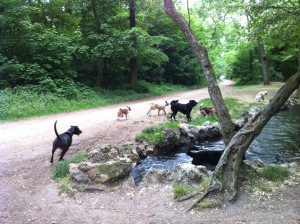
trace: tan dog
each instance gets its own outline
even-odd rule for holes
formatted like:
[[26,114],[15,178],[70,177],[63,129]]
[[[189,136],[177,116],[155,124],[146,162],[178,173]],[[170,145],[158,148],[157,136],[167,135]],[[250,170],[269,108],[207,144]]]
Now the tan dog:
[[127,120],[127,116],[129,112],[130,110],[131,112],[131,108],[129,106],[125,106],[128,108],[126,109],[122,109],[121,107],[117,113],[118,117],[118,118],[123,117],[125,114],[125,116]]
[[151,103],[151,106],[147,114],[147,115],[149,114],[151,110],[156,110],[157,108],[158,112],[158,116],[161,114],[159,114],[161,110],[164,111],[165,115],[166,115],[165,107],[169,105],[170,104],[166,101],[165,100],[165,105],[153,103]]

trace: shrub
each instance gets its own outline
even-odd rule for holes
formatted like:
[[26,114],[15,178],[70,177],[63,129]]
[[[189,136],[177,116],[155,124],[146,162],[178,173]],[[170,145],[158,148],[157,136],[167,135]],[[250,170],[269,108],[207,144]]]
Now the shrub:
[[138,93],[149,93],[150,91],[149,85],[151,85],[145,81],[142,80],[138,82],[135,88],[135,91]]

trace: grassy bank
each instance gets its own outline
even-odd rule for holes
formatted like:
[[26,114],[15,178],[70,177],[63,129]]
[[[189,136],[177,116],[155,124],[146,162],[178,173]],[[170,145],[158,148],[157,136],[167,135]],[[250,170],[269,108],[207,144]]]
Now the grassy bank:
[[[166,129],[175,129],[179,128],[180,122],[169,121],[159,125],[145,128],[140,134],[136,136],[136,141],[141,142],[145,141],[152,144],[156,144],[165,140],[164,133]],[[260,107],[264,107],[266,105],[263,103],[254,103],[243,101],[233,98],[226,98],[224,101],[230,113],[232,119],[238,119],[245,112],[249,111],[250,108],[256,106]],[[196,107],[191,111],[192,120],[189,124],[200,126],[204,123],[208,121],[214,123],[219,121],[217,116],[205,117],[199,113],[198,107]],[[197,103],[198,105],[202,104],[202,107],[212,107],[213,105],[211,99],[204,99]],[[185,119],[185,115],[178,113],[177,116],[178,118]]]
[[70,112],[110,105],[132,100],[154,96],[157,96],[182,91],[191,89],[197,87],[191,87],[176,85],[177,86],[168,84],[158,85],[142,82],[135,91],[133,90],[98,90],[98,91],[85,87],[72,88],[69,92],[63,94],[59,93],[41,93],[35,92],[27,88],[22,88],[6,89],[0,92],[0,121],[10,121],[51,114],[66,112]]

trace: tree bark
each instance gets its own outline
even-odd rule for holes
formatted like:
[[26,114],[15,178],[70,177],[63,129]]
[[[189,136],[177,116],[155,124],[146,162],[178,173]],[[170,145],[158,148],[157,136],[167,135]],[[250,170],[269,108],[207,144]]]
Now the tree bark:
[[184,18],[176,9],[172,1],[173,0],[164,0],[164,9],[165,11],[181,29],[186,38],[202,69],[208,84],[208,90],[213,103],[217,111],[217,114],[219,118],[220,124],[225,145],[229,143],[235,132],[234,125],[229,114],[228,109],[225,104],[219,87],[216,80],[214,70],[209,59],[207,50],[204,46],[200,44]]
[[[297,72],[300,73],[300,36],[298,39],[298,67]],[[296,92],[295,97],[296,99],[300,99],[300,84]],[[299,1],[299,7],[300,5],[300,0]]]
[[258,46],[260,59],[262,68],[263,78],[263,84],[266,85],[270,85],[270,80],[268,71],[268,67],[267,58],[265,53],[264,44],[263,45],[262,41],[260,36],[258,39]]
[[[136,56],[133,56],[130,60],[131,78],[130,83],[132,88],[134,88],[136,86],[137,82],[137,60]],[[135,27],[136,26],[135,11],[135,2],[134,0],[130,0],[130,27],[131,29]],[[137,41],[136,36],[137,35],[133,34],[132,41],[132,46],[136,51],[137,45]]]
[[188,24],[190,28],[190,12],[189,5],[189,1],[187,0],[187,5],[188,19]]
[[237,193],[237,184],[239,169],[246,151],[252,142],[260,133],[269,120],[279,111],[281,107],[300,84],[300,72],[298,72],[289,79],[276,94],[274,98],[270,102],[266,108],[258,113],[250,120],[246,124],[242,129],[235,134],[230,143],[226,146],[223,154],[215,170],[212,175],[208,189],[188,210],[190,210],[198,203],[209,194],[215,192],[220,192],[225,196],[224,199],[231,201],[236,199]]
[[261,111],[257,114],[239,131],[237,133],[232,139],[229,145],[227,145],[223,154],[213,174],[211,185],[213,187],[217,187],[221,192],[227,191],[229,194],[229,200],[232,200],[236,198],[237,190],[237,176],[239,168],[247,149],[252,142],[260,133],[264,127],[274,114],[275,114],[279,111],[281,107],[295,90],[297,89],[300,83],[300,72],[298,72],[290,78],[277,93],[265,109]]
[[[96,86],[99,90],[100,88],[102,83],[103,75],[103,60],[100,55],[100,57],[97,59],[96,70]],[[100,24],[100,19],[97,10],[97,4],[96,0],[92,0],[92,9],[95,20],[96,31],[98,35],[99,34],[101,33]]]
[[295,90],[297,89],[300,83],[300,73],[299,71],[289,79],[277,93],[266,108],[253,117],[243,128],[234,135],[234,127],[218,86],[216,82],[214,71],[209,60],[207,51],[205,47],[199,44],[184,18],[178,12],[175,8],[172,0],[164,0],[164,7],[165,11],[175,22],[181,29],[187,39],[190,46],[203,70],[206,79],[208,83],[208,90],[214,105],[216,107],[224,140],[226,145],[224,152],[211,178],[208,190],[187,210],[191,209],[207,195],[213,192],[221,192],[228,200],[232,200],[236,199],[237,193],[237,186],[238,174],[240,166],[246,151],[251,143],[258,135],[273,115],[279,111],[281,107]]

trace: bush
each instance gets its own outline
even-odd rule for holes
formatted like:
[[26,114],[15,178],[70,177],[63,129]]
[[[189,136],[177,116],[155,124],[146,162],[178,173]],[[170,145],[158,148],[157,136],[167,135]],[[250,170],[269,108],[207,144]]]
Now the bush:
[[150,89],[149,86],[150,84],[145,81],[142,80],[138,82],[134,90],[138,93],[149,93]]

